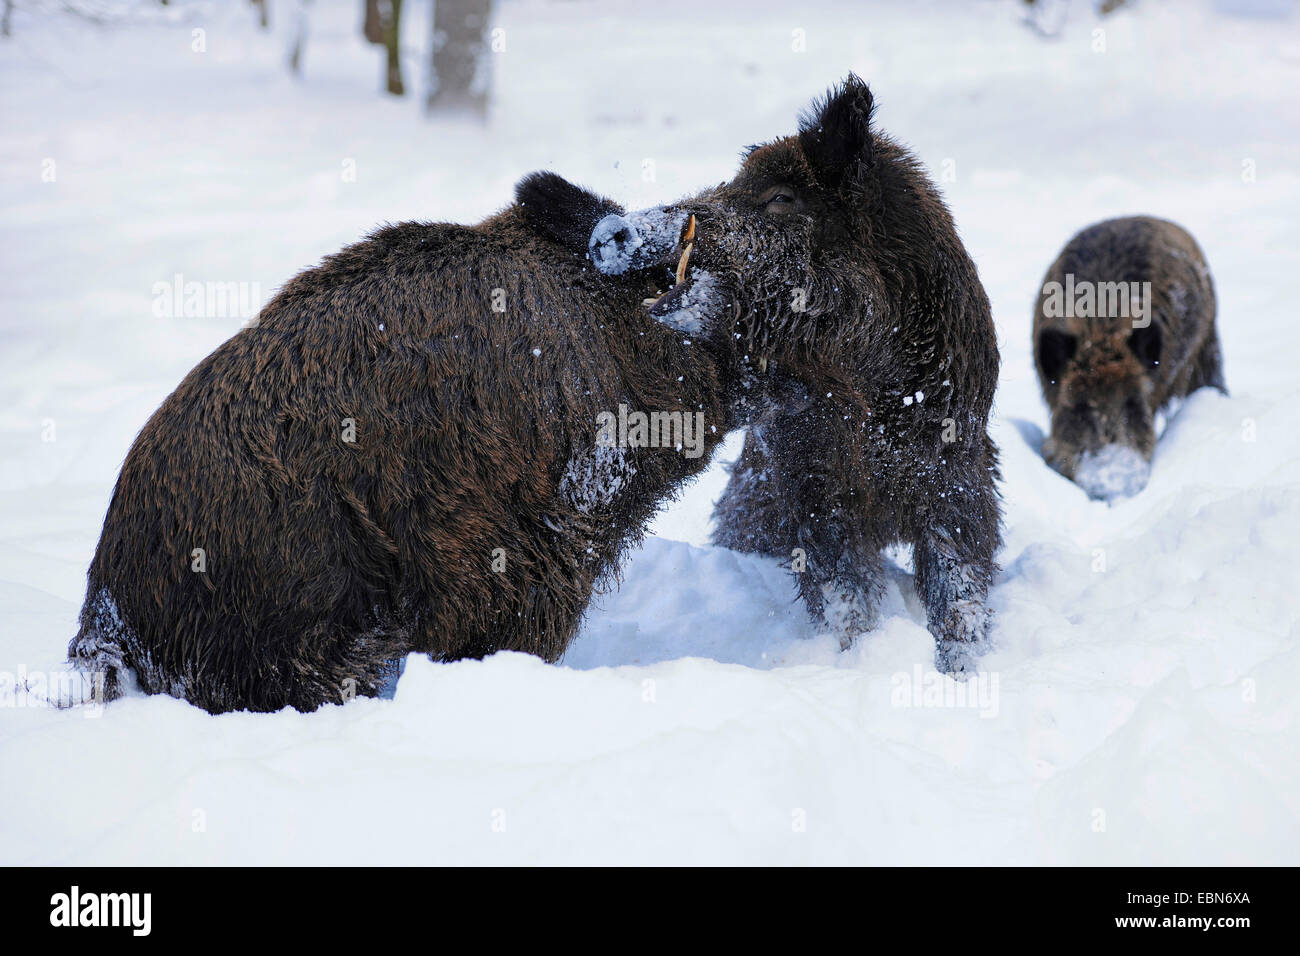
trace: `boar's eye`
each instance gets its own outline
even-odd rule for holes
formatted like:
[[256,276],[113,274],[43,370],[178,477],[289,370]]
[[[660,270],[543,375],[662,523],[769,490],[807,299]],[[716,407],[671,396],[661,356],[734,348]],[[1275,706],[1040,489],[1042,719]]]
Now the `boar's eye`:
[[763,192],[759,198],[767,213],[782,214],[802,211],[803,203],[793,188],[785,185],[774,186]]
[[1077,348],[1077,340],[1075,336],[1049,328],[1040,334],[1038,344],[1038,359],[1045,378],[1054,384],[1058,381],[1067,363],[1073,356]]
[[1135,329],[1131,334],[1129,340],[1129,347],[1139,361],[1151,368],[1159,366],[1162,347],[1162,334],[1158,326],[1152,324],[1142,328]]

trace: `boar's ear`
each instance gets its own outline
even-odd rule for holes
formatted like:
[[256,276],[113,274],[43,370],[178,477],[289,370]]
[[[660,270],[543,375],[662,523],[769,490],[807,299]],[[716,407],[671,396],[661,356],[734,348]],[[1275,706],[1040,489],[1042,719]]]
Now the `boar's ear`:
[[810,110],[801,115],[799,141],[821,185],[834,190],[855,182],[872,163],[872,141],[870,122],[874,104],[869,88],[855,74],[850,74],[842,84],[831,90],[822,102],[814,102]]
[[580,187],[551,172],[540,171],[529,174],[519,181],[515,189],[516,200],[526,220],[537,230],[575,253],[586,255],[590,236],[595,224],[607,215],[624,211],[619,205]]

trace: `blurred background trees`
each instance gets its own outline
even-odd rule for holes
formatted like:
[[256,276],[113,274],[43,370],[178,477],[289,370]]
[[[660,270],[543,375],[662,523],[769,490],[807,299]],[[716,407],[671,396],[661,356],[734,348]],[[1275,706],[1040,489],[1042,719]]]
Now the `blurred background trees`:
[[[488,31],[492,12],[491,0],[425,0],[431,26],[424,48],[403,48],[403,12],[422,0],[360,0],[359,32],[364,41],[382,48],[381,89],[394,96],[405,96],[409,87],[403,73],[403,57],[426,63],[425,110],[431,113],[459,113],[481,118],[486,116],[490,83]],[[291,73],[304,76],[309,43],[311,15],[316,0],[247,0],[262,30],[270,29],[275,16],[287,27],[288,43],[285,62]],[[132,20],[148,2],[112,4],[99,0],[63,0],[60,11],[104,25]],[[15,5],[24,6],[19,0],[2,0],[0,36],[10,36]],[[174,11],[184,11],[184,0],[153,0],[156,4]]]
[[[398,96],[405,95],[405,86],[402,76],[400,34],[403,0],[363,0],[362,34],[370,43],[382,46],[385,52],[385,88],[388,93]],[[430,0],[436,7],[438,0]]]
[[[431,30],[428,42],[428,80],[426,94],[426,108],[430,111],[454,111],[485,115],[487,99],[486,39],[491,10],[491,0],[432,0]],[[403,96],[407,88],[402,75],[401,52],[402,0],[363,0],[362,33],[368,42],[384,46],[386,59],[385,89],[392,95]]]
[[[482,116],[486,113],[488,83],[487,54],[487,34],[491,11],[491,0],[429,0],[432,10],[430,35],[428,41],[426,107],[429,112],[462,112]],[[406,85],[402,73],[402,20],[403,0],[362,0],[361,33],[368,42],[382,46],[385,51],[385,90],[396,97],[406,95]]]
[[426,96],[426,107],[429,112],[456,111],[482,116],[486,114],[488,69],[486,58],[488,53],[487,34],[491,10],[490,0],[434,0],[434,14],[430,46],[429,84]]

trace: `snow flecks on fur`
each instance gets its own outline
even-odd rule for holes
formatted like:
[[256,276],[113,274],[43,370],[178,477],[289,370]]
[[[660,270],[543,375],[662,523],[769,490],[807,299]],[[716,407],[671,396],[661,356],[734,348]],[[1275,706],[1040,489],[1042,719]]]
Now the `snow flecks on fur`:
[[584,514],[610,506],[636,473],[636,467],[624,448],[597,443],[588,451],[576,454],[568,463],[560,484],[561,492],[572,505]]
[[822,616],[827,628],[839,637],[841,649],[847,650],[861,633],[872,630],[877,626],[879,615],[877,606],[858,591],[846,588],[834,581],[823,583],[821,588],[822,604]]
[[720,312],[725,303],[717,278],[706,270],[694,270],[689,288],[677,299],[671,312],[663,314],[651,313],[657,321],[677,331],[692,334],[700,334],[706,331]]
[[89,670],[111,670],[123,668],[124,647],[130,642],[131,630],[122,618],[116,602],[111,593],[105,588],[101,588],[90,600],[84,627],[73,640],[69,650],[69,656],[75,663]]
[[948,610],[948,623],[951,633],[965,633],[970,635],[970,639],[965,641],[951,638],[937,642],[935,664],[937,672],[960,678],[975,673],[979,667],[978,659],[985,653],[990,623],[988,613],[981,602],[973,600],[952,602]]
[[[925,566],[917,568],[916,583],[919,594],[928,611],[928,627],[937,639],[936,666],[939,671],[953,675],[972,674],[977,667],[977,658],[987,651],[993,618],[985,600],[988,587],[983,570],[952,555],[929,547],[913,557]],[[951,537],[955,540],[963,534],[961,528],[954,528]]]
[[88,599],[81,627],[68,647],[67,679],[62,682],[60,693],[50,695],[49,702],[57,707],[69,707],[97,701],[101,702],[119,696],[122,681],[129,678],[130,671],[124,660],[126,649],[135,642],[135,634],[124,620],[114,597],[105,587]]

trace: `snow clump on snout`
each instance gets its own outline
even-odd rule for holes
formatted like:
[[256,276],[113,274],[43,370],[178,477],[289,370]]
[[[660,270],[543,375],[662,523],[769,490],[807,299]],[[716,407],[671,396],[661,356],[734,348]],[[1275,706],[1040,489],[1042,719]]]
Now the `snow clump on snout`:
[[598,221],[592,231],[589,243],[589,255],[597,270],[606,275],[620,275],[628,271],[668,263],[678,246],[689,216],[684,212],[670,212],[658,207],[624,214],[611,214]]
[[1074,479],[1093,499],[1109,501],[1116,498],[1131,496],[1141,491],[1147,483],[1150,475],[1150,464],[1139,452],[1125,445],[1108,444],[1095,451],[1082,452],[1079,456]]

